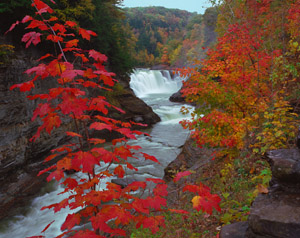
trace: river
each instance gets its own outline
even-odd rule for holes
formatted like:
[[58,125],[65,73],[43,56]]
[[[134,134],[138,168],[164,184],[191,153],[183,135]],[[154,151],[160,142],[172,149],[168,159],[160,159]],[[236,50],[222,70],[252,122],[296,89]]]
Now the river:
[[[161,122],[155,124],[151,130],[147,132],[152,136],[139,136],[136,141],[129,141],[133,145],[140,145],[142,148],[142,152],[147,153],[156,157],[160,161],[160,165],[143,159],[130,161],[140,170],[133,174],[129,171],[126,178],[132,178],[136,180],[143,180],[150,177],[157,178],[162,178],[164,175],[164,168],[172,161],[173,161],[180,152],[180,148],[184,143],[188,136],[188,131],[183,130],[179,123],[179,121],[189,116],[180,114],[181,104],[173,103],[168,100],[170,96],[181,88],[183,79],[176,75],[171,76],[170,71],[162,71],[141,69],[135,71],[131,76],[130,86],[136,95],[153,108],[154,112],[160,116]],[[0,222],[0,238],[21,238],[31,236],[38,236],[47,224],[55,220],[55,221],[46,232],[42,234],[47,238],[55,237],[61,234],[60,228],[70,210],[66,208],[55,214],[52,210],[47,210],[41,211],[40,208],[47,205],[58,202],[68,195],[56,195],[64,190],[62,187],[55,183],[51,183],[44,193],[34,199],[29,207],[25,208],[23,213],[9,220]]]

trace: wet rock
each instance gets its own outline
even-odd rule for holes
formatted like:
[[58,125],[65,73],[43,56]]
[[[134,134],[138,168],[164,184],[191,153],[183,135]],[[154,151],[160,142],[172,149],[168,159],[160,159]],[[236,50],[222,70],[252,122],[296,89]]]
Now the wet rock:
[[118,97],[119,105],[120,103],[120,108],[124,110],[126,114],[120,114],[121,118],[119,119],[126,121],[134,121],[139,123],[146,124],[150,126],[160,121],[161,120],[158,115],[153,112],[152,108],[148,106],[145,102],[135,96],[133,92],[128,90],[127,92]]
[[165,174],[163,179],[168,182],[172,180],[176,173],[176,172],[183,171],[188,169],[193,170],[195,170],[208,162],[212,159],[212,150],[197,147],[193,139],[189,138],[185,143],[182,148],[182,149],[181,153],[177,156],[175,160],[170,163],[165,169]]
[[225,226],[222,229],[220,233],[220,238],[245,238],[246,231],[248,228],[248,223],[246,222],[239,222],[237,223],[236,223]]
[[277,183],[282,184],[287,184],[300,187],[300,153],[299,149],[283,149],[279,150],[275,150],[271,151],[266,154],[267,159],[271,167],[273,179],[277,181]]
[[123,188],[127,187],[128,185],[136,181],[134,178],[126,178],[122,179],[112,179],[112,183],[114,183],[121,186]]
[[177,102],[184,103],[185,101],[185,97],[182,96],[181,89],[179,91],[171,95],[169,99],[171,102]]
[[253,238],[259,235],[263,237],[286,238],[295,238],[299,237],[300,233],[300,194],[291,193],[287,193],[283,191],[266,194],[260,194],[255,200],[251,208],[250,213],[248,220],[251,231],[249,231],[248,236],[249,238]]

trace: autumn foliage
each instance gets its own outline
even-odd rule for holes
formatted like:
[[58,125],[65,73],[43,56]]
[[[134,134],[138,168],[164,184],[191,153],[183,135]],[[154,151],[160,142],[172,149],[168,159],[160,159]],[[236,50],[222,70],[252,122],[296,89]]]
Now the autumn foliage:
[[184,127],[190,128],[199,146],[218,148],[217,156],[231,158],[238,156],[243,151],[263,154],[266,150],[293,146],[298,119],[291,106],[290,102],[300,100],[297,91],[299,87],[299,66],[298,62],[299,56],[299,1],[256,0],[238,1],[230,1],[224,0],[219,8],[218,27],[219,38],[215,46],[208,51],[207,58],[201,62],[196,62],[196,67],[182,70],[184,74],[190,76],[190,80],[185,85],[182,93],[192,102],[196,102],[199,106],[192,120],[183,122]]
[[[140,152],[140,147],[127,144],[128,139],[133,139],[145,133],[131,129],[135,122],[122,122],[109,117],[109,109],[113,108],[121,113],[124,112],[109,103],[104,96],[99,96],[101,91],[110,91],[115,82],[114,73],[108,72],[103,64],[108,60],[106,56],[94,50],[82,50],[79,46],[79,40],[76,35],[87,41],[97,34],[92,31],[83,29],[76,22],[70,21],[62,22],[58,19],[50,6],[41,0],[33,0],[32,5],[36,10],[36,16],[25,16],[20,22],[16,22],[9,30],[10,32],[17,24],[24,23],[29,31],[21,38],[27,47],[38,44],[43,40],[53,42],[57,47],[57,54],[50,52],[41,57],[38,65],[24,72],[31,76],[31,80],[11,86],[11,90],[17,88],[23,92],[30,92],[39,84],[46,80],[55,80],[56,86],[41,94],[31,94],[26,97],[30,100],[38,100],[39,104],[33,113],[32,121],[39,121],[38,131],[30,140],[35,141],[46,133],[51,135],[52,131],[68,123],[68,129],[65,133],[70,138],[69,142],[52,150],[52,154],[45,159],[45,163],[52,163],[50,167],[41,171],[38,175],[48,173],[47,181],[55,180],[60,182],[65,188],[63,192],[69,195],[66,199],[54,204],[47,206],[41,209],[53,209],[55,213],[68,206],[72,210],[80,208],[78,212],[70,213],[61,227],[62,233],[59,237],[69,236],[76,237],[105,237],[109,233],[110,237],[127,235],[124,226],[134,223],[138,227],[149,228],[153,233],[158,231],[159,227],[164,225],[164,217],[153,212],[159,212],[167,209],[167,186],[163,180],[150,178],[145,181],[136,181],[123,188],[119,185],[109,182],[112,177],[123,178],[126,174],[126,170],[138,171],[135,167],[128,162],[128,158],[140,159],[140,156],[159,164],[157,159],[150,155]],[[196,209],[211,213],[213,208],[220,210],[219,206],[220,198],[216,195],[211,194],[209,189],[201,184],[199,186],[193,185],[187,185],[184,190],[194,193],[193,205]],[[110,133],[116,131],[121,137],[113,140],[109,148],[103,146],[106,140],[91,136],[96,132]],[[92,230],[77,230],[73,228],[87,220],[91,223]],[[79,178],[66,175],[65,171],[75,171]],[[176,176],[176,181],[189,174],[183,173]],[[54,222],[50,222],[41,233],[46,231]],[[183,210],[171,210],[172,212],[183,213]],[[151,185],[151,191],[147,185]]]

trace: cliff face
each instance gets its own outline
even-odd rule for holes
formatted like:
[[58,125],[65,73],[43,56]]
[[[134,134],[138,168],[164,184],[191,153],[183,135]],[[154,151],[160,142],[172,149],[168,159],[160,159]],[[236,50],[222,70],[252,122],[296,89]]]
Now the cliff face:
[[[28,80],[27,75],[23,74],[25,70],[35,65],[35,63],[23,55],[15,58],[8,64],[4,64],[0,65],[0,219],[8,215],[14,214],[11,208],[15,208],[23,204],[39,191],[45,179],[37,176],[38,171],[44,168],[43,159],[50,153],[51,149],[66,142],[67,138],[64,135],[64,131],[72,129],[72,123],[65,121],[63,126],[53,131],[51,136],[44,134],[35,142],[29,142],[29,140],[35,133],[39,123],[31,121],[32,113],[38,102],[29,101],[26,97],[29,93],[22,93],[17,90],[9,91],[10,86]],[[142,101],[134,96],[134,94],[129,90],[118,99],[122,108],[126,113],[122,115],[116,115],[119,119],[136,121],[142,123],[146,123],[150,126],[160,120],[158,116]],[[54,82],[50,80],[43,80],[41,84],[36,85],[35,93],[41,92],[54,86]],[[115,135],[102,135],[107,138],[111,138]]]

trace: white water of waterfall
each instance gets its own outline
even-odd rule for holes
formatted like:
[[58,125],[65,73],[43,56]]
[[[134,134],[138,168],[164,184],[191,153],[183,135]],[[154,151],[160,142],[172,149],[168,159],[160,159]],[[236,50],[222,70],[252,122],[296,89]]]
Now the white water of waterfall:
[[[154,112],[160,116],[161,122],[155,124],[151,130],[146,130],[151,136],[139,136],[137,140],[129,142],[133,145],[140,145],[142,148],[142,152],[155,156],[161,163],[157,164],[151,161],[145,161],[142,157],[140,160],[132,159],[132,164],[138,168],[138,172],[128,171],[126,178],[137,180],[143,180],[148,177],[161,178],[164,176],[164,168],[172,161],[173,161],[180,152],[180,148],[184,143],[188,135],[188,131],[186,131],[179,125],[179,121],[190,116],[180,113],[181,104],[173,103],[168,100],[170,96],[181,88],[183,78],[175,75],[171,76],[170,71],[136,70],[131,76],[130,86],[136,95],[141,98],[149,105],[153,108]],[[56,220],[43,235],[47,238],[51,238],[61,234],[60,227],[64,221],[68,213],[73,213],[77,211],[66,208],[55,214],[52,210],[39,210],[43,207],[61,201],[67,195],[56,195],[64,190],[62,186],[54,184],[52,190],[34,199],[29,207],[26,208],[26,211],[10,220],[0,223],[0,238],[6,238],[10,237],[19,238],[41,235],[40,233],[49,222]]]

